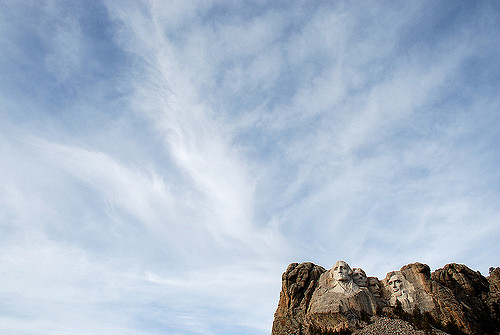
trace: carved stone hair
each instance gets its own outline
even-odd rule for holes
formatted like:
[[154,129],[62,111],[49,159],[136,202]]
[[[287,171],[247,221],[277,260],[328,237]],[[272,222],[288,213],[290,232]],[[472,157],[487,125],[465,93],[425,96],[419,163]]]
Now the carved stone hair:
[[348,275],[352,277],[353,271],[349,265],[344,261],[340,260],[341,261],[338,261],[333,265],[332,270],[332,272],[334,268],[340,263],[344,263],[348,269]]

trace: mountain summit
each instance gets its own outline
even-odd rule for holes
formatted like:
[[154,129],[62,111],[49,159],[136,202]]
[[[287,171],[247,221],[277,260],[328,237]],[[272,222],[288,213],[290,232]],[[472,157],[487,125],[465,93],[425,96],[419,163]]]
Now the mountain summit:
[[398,271],[390,271],[383,280],[367,276],[362,268],[351,268],[345,261],[337,261],[330,270],[309,262],[290,264],[282,276],[282,288],[278,305],[273,322],[272,335],[383,334],[500,334],[500,268],[490,268],[490,275],[486,277],[464,265],[452,263],[431,273],[429,265],[418,263],[405,265]]

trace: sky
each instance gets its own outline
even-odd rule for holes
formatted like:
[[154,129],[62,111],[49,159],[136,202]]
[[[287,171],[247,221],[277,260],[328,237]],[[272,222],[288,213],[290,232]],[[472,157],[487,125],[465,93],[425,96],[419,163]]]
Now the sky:
[[269,334],[281,287],[281,275],[289,263],[309,261],[329,269],[339,259],[382,279],[386,273],[418,260],[436,270],[448,263],[463,263],[487,276],[489,266],[500,266],[500,1],[200,1],[0,0],[0,333],[13,334]]

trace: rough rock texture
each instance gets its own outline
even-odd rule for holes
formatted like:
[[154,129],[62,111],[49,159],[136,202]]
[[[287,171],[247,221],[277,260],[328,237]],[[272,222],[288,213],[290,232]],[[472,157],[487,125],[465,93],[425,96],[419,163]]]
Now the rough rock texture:
[[309,302],[316,287],[317,281],[322,273],[326,271],[323,267],[308,262],[299,264],[295,263],[290,264],[282,276],[282,288],[277,310],[275,314],[273,323],[272,334],[301,334],[303,328],[306,324],[305,317]]
[[435,309],[435,305],[434,301],[432,297],[432,283],[430,279],[431,275],[429,266],[425,264],[418,263],[414,263],[403,266],[400,271],[404,276],[407,281],[412,284],[415,290],[414,297],[415,299],[414,304],[423,312],[429,312]]
[[498,267],[492,270],[488,278],[489,286],[489,293],[486,302],[490,311],[492,318],[498,323],[500,323],[500,268]]
[[[354,332],[353,335],[386,335],[390,334],[397,335],[426,335],[426,332],[422,330],[418,330],[409,323],[405,321],[397,319],[393,319],[385,317],[373,317],[372,320],[373,322],[362,329]],[[449,334],[434,328],[431,332],[432,334],[441,335],[447,335]]]
[[452,293],[446,302],[451,302],[451,299],[456,299],[452,303],[453,309],[447,308],[441,308],[442,315],[452,322],[455,321],[460,330],[468,334],[483,334],[492,333],[498,326],[498,319],[494,320],[488,307],[488,301],[490,289],[488,280],[479,273],[474,271],[462,264],[447,264],[444,268],[436,270],[430,277],[435,282],[439,283],[448,288]]
[[[424,334],[420,331],[407,332],[401,328],[396,332],[386,327],[401,325],[403,321],[375,317],[376,313],[383,313],[393,319],[401,318],[412,321],[415,315],[423,316],[433,324],[451,334],[500,334],[500,268],[490,269],[490,276],[487,278],[463,265],[457,264],[449,264],[431,274],[430,268],[426,264],[416,263],[405,265],[398,271],[391,271],[381,282],[375,277],[365,277],[360,283],[357,268],[353,270],[344,262],[337,262],[330,271],[311,263],[290,264],[282,277],[282,290],[273,325],[272,335],[297,334],[311,335],[322,334],[333,334],[337,332],[352,332],[356,334]],[[345,264],[345,268],[337,269],[337,263]],[[373,323],[374,318],[379,321]]]

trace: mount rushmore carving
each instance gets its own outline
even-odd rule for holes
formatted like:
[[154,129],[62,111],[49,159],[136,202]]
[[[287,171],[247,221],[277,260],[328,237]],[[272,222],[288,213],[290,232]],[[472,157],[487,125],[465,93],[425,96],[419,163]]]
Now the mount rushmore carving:
[[433,326],[454,333],[477,334],[500,334],[500,268],[490,269],[491,275],[487,278],[461,264],[449,264],[431,274],[430,269],[427,265],[419,263],[410,264],[402,267],[399,271],[390,271],[382,281],[375,277],[368,277],[362,268],[351,268],[345,261],[338,261],[328,270],[312,263],[291,263],[282,275],[282,289],[273,324],[272,335],[297,334],[324,334],[356,332],[369,324],[377,314],[392,318],[413,315],[432,322]]

